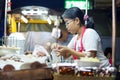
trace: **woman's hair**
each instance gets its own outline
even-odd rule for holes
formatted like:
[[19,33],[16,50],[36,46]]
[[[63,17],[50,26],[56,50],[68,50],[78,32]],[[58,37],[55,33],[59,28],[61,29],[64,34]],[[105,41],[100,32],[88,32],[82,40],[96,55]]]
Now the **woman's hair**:
[[109,52],[112,56],[112,48],[110,47],[106,47],[108,48],[105,48],[104,52],[105,56],[107,56]]
[[79,18],[82,24],[84,24],[84,13],[77,7],[74,7],[70,8],[66,10],[65,11],[62,15],[62,19],[63,18],[75,19],[77,16]]
[[[80,20],[81,24],[85,25],[83,24],[85,24],[84,15],[83,11],[81,10],[77,7],[74,7],[70,8],[64,11],[64,13],[62,15],[63,20],[65,18],[71,19],[75,19],[77,16]],[[94,24],[93,20],[90,19],[92,18],[88,18],[87,21],[86,27],[89,28],[94,28]]]

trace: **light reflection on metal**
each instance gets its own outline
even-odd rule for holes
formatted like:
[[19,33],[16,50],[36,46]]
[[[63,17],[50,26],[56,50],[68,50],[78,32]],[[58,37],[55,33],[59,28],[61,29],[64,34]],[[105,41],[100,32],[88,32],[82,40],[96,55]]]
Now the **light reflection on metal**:
[[5,7],[4,20],[4,38],[5,36],[4,41],[4,45],[6,45],[6,34],[7,36],[6,31],[7,27],[6,29],[7,25],[7,0],[5,0]]
[[115,59],[116,47],[116,0],[112,0],[112,66],[115,66],[115,61],[116,63]]
[[[86,0],[86,5],[85,14],[86,18],[88,15],[88,0]],[[85,25],[87,25],[87,20],[85,20]]]

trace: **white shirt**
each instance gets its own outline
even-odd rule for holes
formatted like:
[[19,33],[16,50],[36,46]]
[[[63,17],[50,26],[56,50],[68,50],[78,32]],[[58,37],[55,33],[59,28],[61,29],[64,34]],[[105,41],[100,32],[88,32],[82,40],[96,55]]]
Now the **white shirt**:
[[[97,51],[96,57],[99,59],[100,59],[101,65],[101,67],[105,67],[110,66],[108,59],[104,56],[102,49],[101,42],[101,40],[97,32],[93,29],[87,28],[83,35],[82,42],[85,52],[89,52],[91,50]],[[77,40],[77,38],[78,34],[74,36],[68,45],[68,47],[74,49],[75,41],[76,43],[76,51],[79,51],[80,47],[81,47],[80,42],[81,38]]]

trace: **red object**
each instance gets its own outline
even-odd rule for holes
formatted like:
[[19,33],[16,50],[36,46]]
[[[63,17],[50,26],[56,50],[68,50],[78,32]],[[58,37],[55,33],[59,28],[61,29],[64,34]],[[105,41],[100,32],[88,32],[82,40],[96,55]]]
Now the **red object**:
[[109,59],[109,62],[112,66],[112,59]]
[[[86,29],[86,27],[83,28],[83,29],[81,38],[80,43],[81,48],[80,48],[79,52],[82,52],[84,49],[82,42],[82,39]],[[74,50],[76,50],[76,41],[74,45]],[[73,56],[74,60],[78,58],[75,56]]]

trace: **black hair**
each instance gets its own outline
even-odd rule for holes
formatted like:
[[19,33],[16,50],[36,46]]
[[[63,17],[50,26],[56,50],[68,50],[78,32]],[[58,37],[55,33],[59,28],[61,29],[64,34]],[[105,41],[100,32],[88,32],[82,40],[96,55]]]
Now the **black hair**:
[[84,13],[77,7],[74,7],[70,8],[64,11],[63,15],[62,13],[62,18],[64,18],[75,19],[77,16],[79,18],[82,24],[84,24]]
[[106,47],[108,48],[105,48],[104,52],[105,56],[107,56],[109,52],[112,56],[112,48],[110,47]]
[[[77,7],[74,7],[70,8],[64,11],[64,13],[62,15],[63,20],[65,18],[71,19],[75,19],[77,16],[80,20],[82,25],[83,24],[84,25],[85,24],[84,15],[83,11],[81,10]],[[86,27],[89,28],[93,28],[94,30],[94,22],[92,18],[88,18],[87,21]]]

